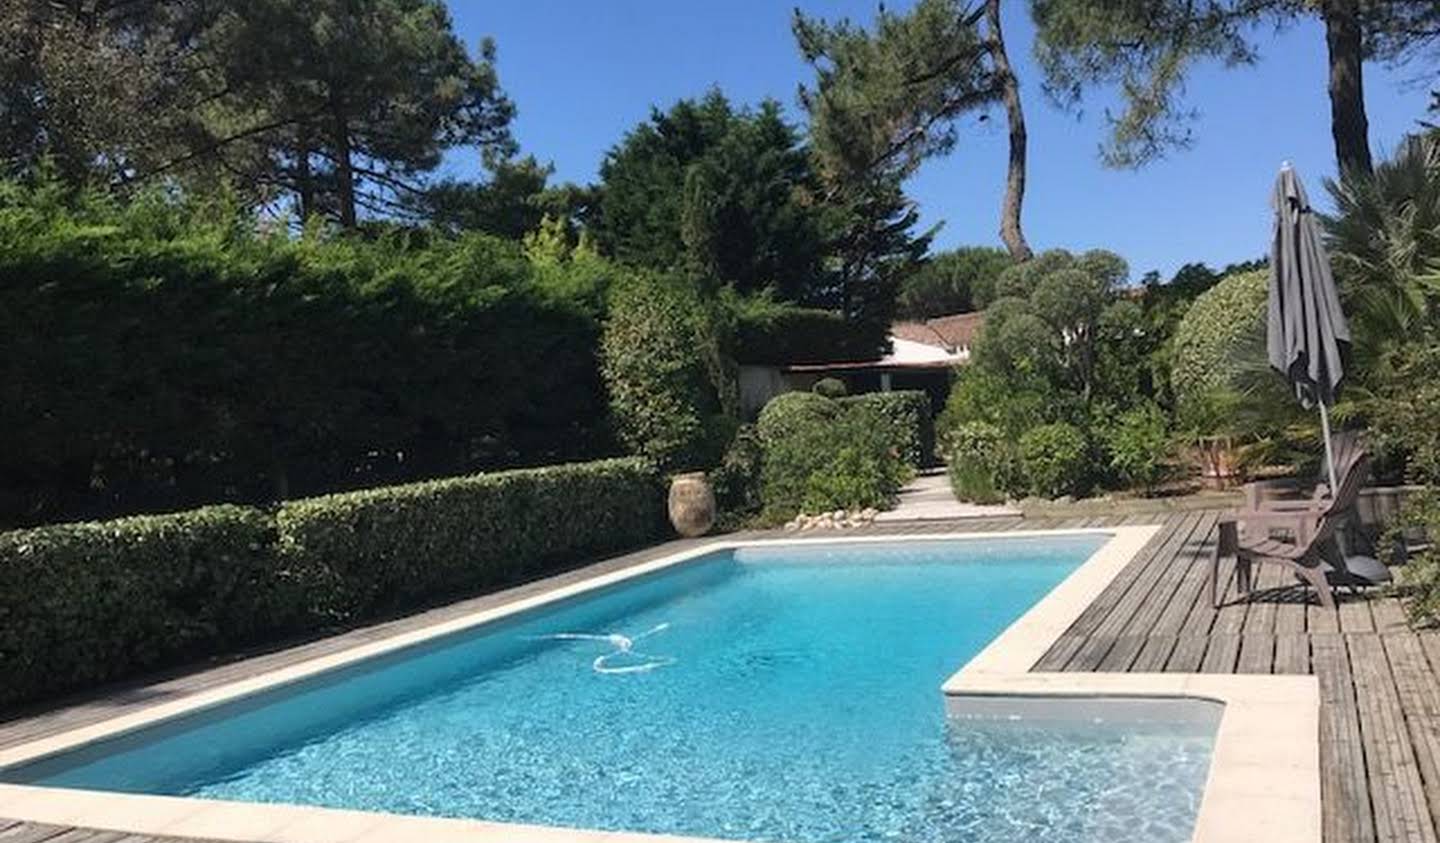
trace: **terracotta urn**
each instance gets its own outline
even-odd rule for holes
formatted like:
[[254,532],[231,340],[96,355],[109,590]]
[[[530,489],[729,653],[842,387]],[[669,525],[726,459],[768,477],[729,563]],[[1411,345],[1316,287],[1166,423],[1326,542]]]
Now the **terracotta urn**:
[[704,535],[713,526],[716,516],[716,503],[713,490],[704,472],[691,472],[674,476],[671,483],[668,499],[669,518],[676,531],[682,536],[693,537]]

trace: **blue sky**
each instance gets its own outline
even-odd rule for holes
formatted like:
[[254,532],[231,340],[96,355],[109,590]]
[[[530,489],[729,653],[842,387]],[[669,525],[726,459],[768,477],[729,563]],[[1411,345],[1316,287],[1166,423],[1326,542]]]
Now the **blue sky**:
[[[1259,65],[1231,70],[1202,65],[1190,76],[1187,101],[1201,111],[1194,147],[1137,171],[1109,171],[1098,162],[1106,97],[1092,97],[1081,117],[1059,110],[1044,97],[1030,52],[1033,33],[1022,0],[1006,0],[1006,39],[1022,83],[1030,140],[1025,222],[1027,238],[1035,248],[1109,248],[1129,260],[1134,278],[1153,268],[1167,276],[1184,263],[1201,260],[1215,266],[1262,255],[1268,248],[1268,192],[1281,161],[1293,161],[1315,199],[1324,202],[1321,179],[1333,172],[1323,36],[1318,24],[1307,22],[1277,35],[1264,31]],[[472,46],[487,34],[497,40],[500,82],[519,108],[514,130],[524,152],[555,163],[558,180],[593,182],[605,152],[655,107],[702,94],[714,84],[740,104],[775,97],[798,123],[797,86],[810,78],[788,31],[793,0],[729,0],[719,3],[672,0],[531,0],[503,3],[449,0],[459,34]],[[927,223],[944,222],[936,247],[999,243],[997,230],[1006,148],[1003,112],[986,122],[965,118],[956,150],[949,157],[928,162],[908,187]],[[1426,87],[1406,83],[1419,73],[1367,65],[1366,89],[1372,148],[1381,155],[1414,127],[1429,101]],[[874,0],[806,0],[797,4],[808,12],[869,22],[875,8]],[[458,175],[479,170],[474,152],[452,154],[447,169]]]

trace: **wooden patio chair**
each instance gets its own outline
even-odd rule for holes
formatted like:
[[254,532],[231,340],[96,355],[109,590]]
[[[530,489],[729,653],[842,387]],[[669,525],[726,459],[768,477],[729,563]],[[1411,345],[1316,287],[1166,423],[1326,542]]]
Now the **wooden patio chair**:
[[1233,557],[1235,561],[1235,577],[1239,593],[1248,597],[1253,585],[1252,567],[1266,562],[1284,565],[1292,570],[1301,581],[1313,587],[1323,607],[1334,608],[1334,599],[1327,573],[1327,558],[1337,559],[1336,530],[1353,509],[1361,487],[1369,471],[1369,455],[1360,448],[1349,460],[1342,475],[1338,469],[1339,487],[1334,495],[1317,493],[1304,503],[1277,505],[1273,502],[1259,507],[1249,507],[1222,517],[1219,522],[1219,537],[1211,574],[1212,606],[1220,607],[1219,565],[1221,559]]

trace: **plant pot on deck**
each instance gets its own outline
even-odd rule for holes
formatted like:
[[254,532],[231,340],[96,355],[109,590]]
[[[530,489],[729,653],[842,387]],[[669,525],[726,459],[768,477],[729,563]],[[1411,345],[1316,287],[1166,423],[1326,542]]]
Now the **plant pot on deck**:
[[704,472],[693,472],[677,475],[672,479],[668,499],[668,511],[670,520],[674,528],[681,536],[694,537],[703,535],[709,531],[715,522],[717,506],[713,490]]

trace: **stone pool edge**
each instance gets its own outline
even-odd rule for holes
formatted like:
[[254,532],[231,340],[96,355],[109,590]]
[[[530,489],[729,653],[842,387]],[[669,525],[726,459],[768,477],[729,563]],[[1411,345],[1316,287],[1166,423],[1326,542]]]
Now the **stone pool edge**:
[[[1280,843],[1320,842],[1318,688],[1313,677],[1034,673],[1027,671],[1098,594],[1161,528],[1153,526],[1114,527],[886,536],[838,536],[824,538],[719,540],[484,610],[311,659],[94,724],[0,750],[0,767],[31,761],[219,705],[673,566],[713,552],[744,547],[796,544],[980,540],[1097,534],[1112,538],[943,685],[948,710],[963,713],[967,701],[999,696],[1057,700],[1090,697],[1207,699],[1225,704],[1193,840],[1200,843],[1254,840],[1257,833]],[[0,784],[0,816],[23,821],[113,830],[125,833],[267,843],[367,843],[419,837],[433,842],[503,840],[509,843],[648,843],[702,839],[632,832],[611,832],[313,807]]]

